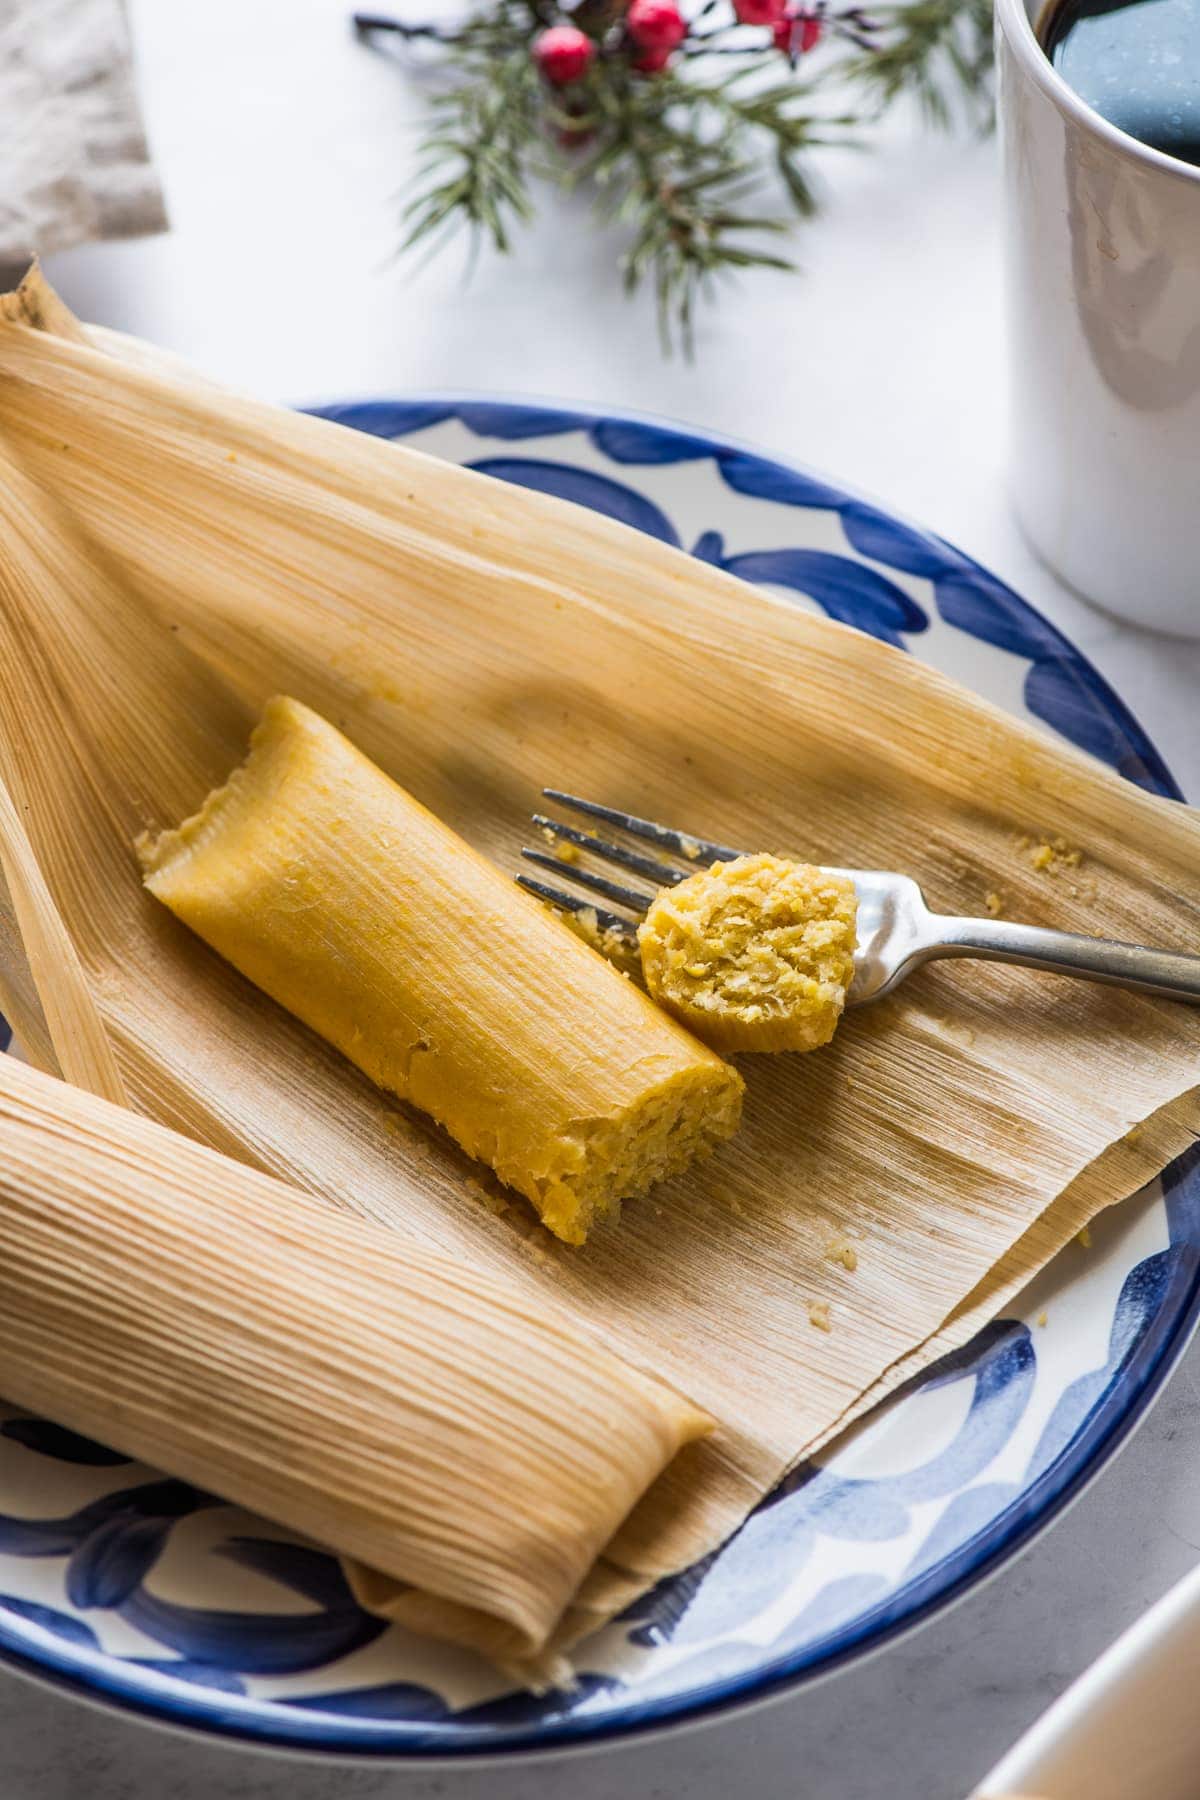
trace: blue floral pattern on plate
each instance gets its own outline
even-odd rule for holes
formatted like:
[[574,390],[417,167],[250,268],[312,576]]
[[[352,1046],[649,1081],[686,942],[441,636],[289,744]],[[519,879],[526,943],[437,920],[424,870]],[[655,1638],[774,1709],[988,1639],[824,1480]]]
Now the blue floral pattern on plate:
[[[781,1484],[722,1550],[651,1592],[581,1649],[578,1687],[539,1699],[513,1691],[476,1660],[383,1626],[357,1609],[332,1557],[64,1429],[0,1409],[0,1653],[13,1665],[165,1720],[263,1741],[369,1755],[494,1753],[641,1729],[762,1695],[885,1641],[980,1578],[1046,1522],[1121,1442],[1182,1351],[1200,1311],[1200,1147],[1093,1227],[1093,1248],[1071,1247],[1002,1318]],[[642,419],[478,399],[434,398],[330,405],[323,415],[600,511],[805,607],[814,608],[964,676],[981,692],[1040,721],[1152,792],[1180,797],[1152,742],[1102,678],[1056,629],[995,578],[945,542],[826,480],[701,433]]]

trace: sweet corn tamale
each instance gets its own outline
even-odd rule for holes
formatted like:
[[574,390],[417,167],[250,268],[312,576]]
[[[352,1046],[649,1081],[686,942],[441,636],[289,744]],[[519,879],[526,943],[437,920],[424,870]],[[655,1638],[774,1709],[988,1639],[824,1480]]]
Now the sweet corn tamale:
[[294,700],[270,701],[245,762],[195,816],[142,849],[149,888],[220,954],[354,1061],[371,1079],[435,1117],[465,1149],[531,1200],[550,1229],[568,1242],[583,1242],[594,1216],[682,1168],[738,1128],[742,1079],[577,939],[559,920],[400,788],[325,721]]
[[533,1659],[613,1530],[681,1445],[706,1431],[712,1421],[670,1387],[622,1362],[571,1326],[555,1308],[531,1307],[518,1286],[400,1242],[384,1228],[336,1214],[312,1198],[114,1105],[0,1057],[0,1391],[13,1400],[311,1536],[399,1582],[426,1629],[483,1642],[505,1662]]

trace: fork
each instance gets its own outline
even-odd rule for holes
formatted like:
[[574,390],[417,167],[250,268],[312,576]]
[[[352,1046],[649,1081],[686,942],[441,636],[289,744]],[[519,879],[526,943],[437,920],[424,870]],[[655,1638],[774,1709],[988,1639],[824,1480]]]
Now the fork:
[[[827,868],[826,873],[851,878],[858,894],[856,966],[846,1005],[859,1006],[887,995],[922,964],[941,958],[976,958],[1072,976],[1163,997],[1200,1003],[1200,956],[987,918],[979,919],[931,912],[915,879],[887,871]],[[546,833],[650,883],[653,891],[678,884],[697,869],[748,854],[552,788],[542,794],[557,806],[601,823],[682,860],[673,862],[535,812],[532,823]],[[595,912],[598,930],[637,951],[637,920],[646,912],[654,894],[561,859],[550,851],[526,847],[522,857],[585,891],[584,898],[521,873],[518,883],[556,908],[574,913]],[[623,910],[616,912],[586,896],[598,896]]]

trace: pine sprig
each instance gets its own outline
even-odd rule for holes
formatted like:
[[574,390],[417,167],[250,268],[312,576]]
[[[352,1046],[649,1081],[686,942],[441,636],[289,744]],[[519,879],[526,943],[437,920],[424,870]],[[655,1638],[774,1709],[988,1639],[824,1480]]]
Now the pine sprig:
[[[451,84],[434,95],[414,195],[405,209],[403,248],[442,240],[460,223],[500,252],[511,252],[515,227],[534,216],[534,184],[543,178],[591,189],[601,210],[627,237],[622,264],[627,289],[651,288],[666,343],[674,330],[691,349],[697,301],[724,276],[755,268],[788,270],[795,265],[777,246],[789,215],[809,218],[818,208],[809,159],[820,147],[849,141],[904,95],[913,95],[930,123],[945,128],[960,114],[990,118],[991,0],[884,0],[870,11],[834,0],[787,0],[766,8],[784,25],[751,30],[738,20],[763,9],[735,0],[693,0],[689,19],[676,18],[682,41],[650,61],[631,34],[640,0],[579,0],[565,12],[556,0],[494,0],[457,28],[360,14],[354,22],[363,35],[439,46]],[[564,75],[538,53],[564,26],[576,59]],[[832,113],[820,106],[820,91],[831,87],[851,103]],[[820,83],[810,76],[807,54],[819,41]],[[772,182],[785,211],[771,201]]]
[[954,122],[956,106],[984,126],[991,125],[993,106],[991,82],[993,21],[993,0],[901,0],[875,9],[879,35],[872,47],[850,60],[842,73],[882,112],[907,92],[915,97],[930,125],[947,130]]
[[512,16],[516,8],[504,7],[497,18],[475,21],[456,42],[462,79],[431,99],[432,122],[422,144],[423,158],[415,179],[416,194],[403,210],[404,250],[436,235],[445,226],[463,220],[502,254],[511,251],[511,226],[532,219],[535,210],[529,184],[538,141],[542,98],[540,79],[529,55],[528,30]]
[[714,83],[699,85],[685,72],[666,71],[650,84],[629,73],[608,80],[599,111],[600,145],[584,169],[603,211],[630,235],[623,263],[626,288],[632,291],[645,282],[653,288],[664,338],[675,325],[687,350],[691,347],[697,299],[723,275],[752,268],[792,269],[793,261],[770,244],[787,230],[787,218],[763,209],[762,181],[755,171],[756,135],[772,143],[778,173],[794,211],[807,217],[817,206],[801,156],[814,145],[832,141],[830,132],[847,121],[813,114],[807,88],[791,79],[748,87],[743,77],[756,72],[745,64]]

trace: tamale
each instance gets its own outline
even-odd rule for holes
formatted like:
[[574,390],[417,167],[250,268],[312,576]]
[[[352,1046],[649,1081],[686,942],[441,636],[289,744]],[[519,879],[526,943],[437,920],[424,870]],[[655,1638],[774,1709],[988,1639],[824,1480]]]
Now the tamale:
[[[146,894],[129,840],[192,813],[241,756],[252,721],[272,694],[286,690],[333,721],[388,774],[502,867],[515,868],[533,797],[546,780],[726,841],[835,864],[909,869],[940,910],[968,914],[1001,888],[1016,918],[1185,947],[1200,934],[1200,822],[898,650],[787,604],[604,517],[336,425],[217,390],[148,346],[76,323],[36,277],[0,303],[0,672],[0,764],[137,1108],[475,1271],[519,1281],[532,1306],[563,1307],[600,1342],[684,1390],[719,1420],[719,1431],[675,1458],[604,1551],[555,1637],[573,1637],[720,1542],[796,1459],[940,1352],[962,1343],[1095,1214],[1157,1172],[1196,1132],[1200,1015],[1187,1008],[1010,969],[932,968],[843,1023],[827,1051],[748,1063],[745,1124],[721,1156],[666,1184],[579,1255],[473,1193],[474,1168],[443,1134],[423,1136],[340,1055],[260,994]],[[0,985],[24,1042],[52,1067],[56,1055],[5,906],[0,908]],[[1059,836],[1085,853],[1081,869],[1041,872],[1014,845],[1022,831]],[[996,647],[1012,682],[1070,680],[1072,669]],[[962,602],[952,572],[941,588],[914,574],[922,605]],[[716,514],[733,465],[701,460]],[[479,454],[466,425],[444,428],[463,458]],[[407,1604],[376,1584],[370,1603],[389,1613]],[[854,1269],[828,1258],[830,1242],[852,1242]],[[676,471],[644,470],[670,502]]]
[[378,1085],[415,1104],[534,1205],[550,1229],[567,1242],[582,1243],[594,1218],[680,1170],[735,1132],[741,1112],[742,1079],[615,971],[543,906],[416,802],[311,710],[283,696],[268,702],[246,760],[192,818],[141,847],[148,889],[243,974],[342,1051]]
[[401,1583],[426,1627],[484,1642],[496,1658],[535,1670],[549,1634],[607,1539],[680,1446],[710,1428],[702,1412],[664,1384],[620,1362],[548,1309],[531,1309],[517,1287],[418,1249],[117,1107],[0,1056],[0,1390],[6,1397],[309,1535]]

